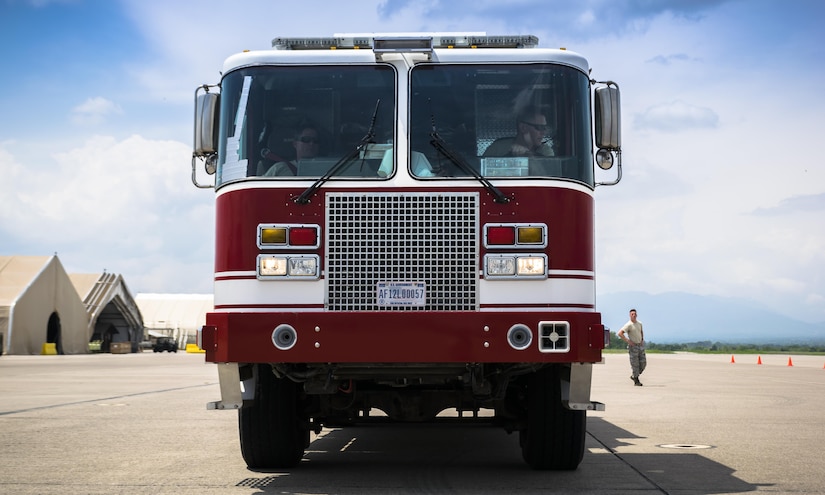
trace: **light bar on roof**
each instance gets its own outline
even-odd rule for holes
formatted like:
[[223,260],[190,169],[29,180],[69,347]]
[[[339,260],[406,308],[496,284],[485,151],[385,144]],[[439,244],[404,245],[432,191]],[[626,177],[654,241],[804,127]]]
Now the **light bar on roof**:
[[374,44],[373,49],[376,53],[409,52],[431,52],[433,48],[433,41],[432,37],[424,36],[426,37],[378,37],[374,38]]
[[372,48],[372,39],[367,37],[330,37],[328,38],[276,38],[272,40],[272,47],[281,50],[323,50],[346,49],[368,49]]
[[512,36],[468,36],[467,41],[469,46],[475,48],[526,48],[538,46],[538,37],[531,35],[516,35]]
[[390,34],[373,36],[369,35],[295,38],[281,37],[272,40],[273,48],[281,50],[323,50],[346,49],[372,49],[378,53],[399,52],[429,52],[434,49],[451,48],[530,48],[538,45],[538,37],[531,35],[499,35],[493,36],[471,33],[466,34],[456,33],[428,33],[426,34],[394,35]]

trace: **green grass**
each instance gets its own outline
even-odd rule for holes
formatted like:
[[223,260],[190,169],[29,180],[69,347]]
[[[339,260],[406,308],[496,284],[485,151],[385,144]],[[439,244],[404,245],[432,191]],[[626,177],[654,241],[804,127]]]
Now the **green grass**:
[[[802,355],[825,355],[825,344],[821,343],[802,344],[798,343],[755,344],[747,343],[726,343],[706,341],[674,344],[658,344],[649,340],[646,344],[646,352],[653,353],[689,352],[711,354],[727,354],[731,353],[748,354],[784,354],[788,353]],[[606,353],[613,353],[626,352],[626,344],[611,330],[610,335],[610,346],[603,351]]]

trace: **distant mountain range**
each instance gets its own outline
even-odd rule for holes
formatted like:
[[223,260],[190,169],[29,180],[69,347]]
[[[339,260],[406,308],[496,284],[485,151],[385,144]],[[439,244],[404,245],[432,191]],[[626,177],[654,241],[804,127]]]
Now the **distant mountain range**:
[[800,321],[778,313],[767,310],[757,302],[744,299],[706,296],[677,292],[669,292],[655,295],[641,292],[610,293],[597,295],[597,310],[602,313],[602,322],[616,333],[627,320],[630,307],[637,309],[639,321],[644,324],[645,336],[648,342],[663,343],[688,343],[706,341],[726,343],[759,344],[825,343],[825,322],[814,324]]

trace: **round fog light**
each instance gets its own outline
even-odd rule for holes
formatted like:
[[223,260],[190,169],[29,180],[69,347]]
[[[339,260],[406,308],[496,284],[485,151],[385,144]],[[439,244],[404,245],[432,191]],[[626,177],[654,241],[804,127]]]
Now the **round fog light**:
[[533,337],[530,328],[523,324],[515,324],[508,330],[507,337],[509,345],[516,350],[524,350],[530,346]]
[[272,332],[272,341],[276,348],[283,350],[287,350],[293,347],[297,340],[297,333],[292,326],[285,324],[281,324]]

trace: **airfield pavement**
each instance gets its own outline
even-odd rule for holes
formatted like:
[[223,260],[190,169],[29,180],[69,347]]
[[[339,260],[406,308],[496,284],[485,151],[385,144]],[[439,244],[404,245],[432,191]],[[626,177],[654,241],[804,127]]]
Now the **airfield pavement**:
[[263,472],[247,470],[239,451],[235,411],[206,411],[205,403],[219,398],[215,366],[203,363],[203,354],[146,353],[122,355],[34,356],[0,356],[0,494],[194,494],[449,493],[720,494],[724,493],[825,494],[825,356],[751,355],[731,355],[648,354],[648,370],[642,375],[643,387],[633,387],[626,353],[605,353],[605,362],[595,366],[592,399],[606,403],[606,411],[588,413],[587,451],[578,470],[570,472],[532,472],[521,460],[517,436],[486,427],[453,425],[375,426],[323,430],[312,442],[301,465],[293,469]]

